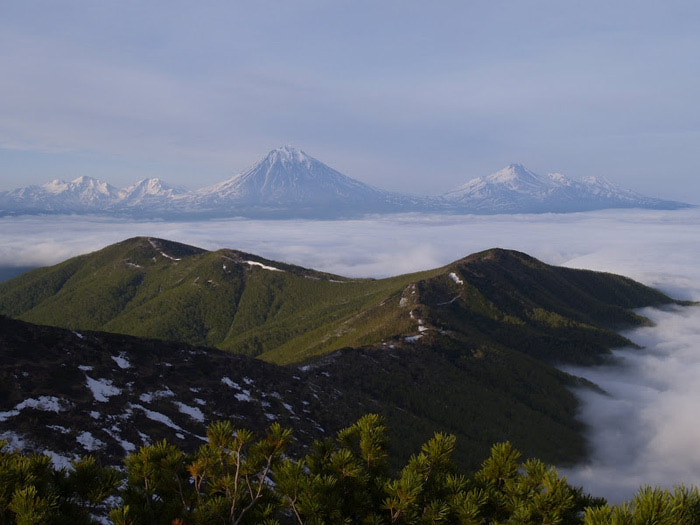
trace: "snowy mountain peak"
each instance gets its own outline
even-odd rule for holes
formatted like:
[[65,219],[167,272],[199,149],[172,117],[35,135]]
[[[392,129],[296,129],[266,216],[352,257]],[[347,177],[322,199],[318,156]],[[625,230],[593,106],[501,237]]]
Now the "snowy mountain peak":
[[41,187],[49,194],[58,195],[71,196],[74,198],[80,198],[87,200],[110,198],[114,197],[119,192],[116,188],[104,182],[89,176],[80,176],[69,182],[59,180],[55,180]]
[[194,205],[211,209],[218,207],[227,206],[249,209],[279,209],[290,210],[294,213],[308,213],[308,210],[320,210],[319,214],[331,214],[343,211],[360,209],[374,211],[395,205],[392,200],[393,194],[379,190],[342,174],[322,162],[291,146],[287,145],[271,151],[260,161],[243,172],[222,183],[198,190]]
[[77,185],[93,185],[100,182],[95,179],[95,178],[87,176],[80,176],[71,181],[72,184]]
[[562,183],[569,183],[570,179],[565,175],[561,173],[557,172],[552,172],[554,173],[548,173],[547,175],[551,180]]
[[312,159],[306,153],[289,145],[287,145],[271,151],[266,158],[275,161],[299,163],[307,163]]
[[55,179],[41,186],[42,189],[51,194],[58,194],[64,192],[68,186],[69,183],[63,180],[59,179]]
[[119,191],[119,205],[131,208],[142,206],[162,206],[167,207],[173,199],[184,195],[187,193],[184,189],[171,187],[158,178],[151,178],[141,180],[134,184]]
[[271,151],[259,162],[236,177],[242,181],[247,181],[261,188],[272,189],[273,185],[279,189],[302,185],[310,179],[333,177],[337,172],[319,161],[309,156],[302,151],[288,145]]
[[145,179],[139,181],[133,185],[123,189],[123,193],[131,194],[135,193],[157,195],[171,190],[173,189],[158,178],[151,178]]
[[525,176],[532,173],[531,171],[526,168],[522,164],[516,163],[512,163],[500,170],[491,174],[489,177],[494,179],[499,178],[514,178],[520,176]]
[[452,201],[478,198],[479,199],[494,199],[498,201],[505,201],[525,195],[535,195],[549,191],[554,183],[551,179],[539,175],[526,168],[521,164],[512,164],[488,176],[473,179],[461,186],[447,193],[445,197]]
[[281,173],[298,172],[308,172],[313,171],[314,166],[324,165],[319,161],[292,146],[288,145],[270,151],[264,158],[252,167],[243,173],[250,173],[254,172],[258,174],[262,172],[270,173],[275,172]]
[[510,164],[510,165],[488,176],[486,180],[491,183],[516,185],[520,182],[537,181],[541,181],[541,177],[526,168],[521,164]]
[[474,179],[444,195],[446,200],[477,212],[496,213],[517,213],[568,212],[612,208],[629,208],[636,207],[666,209],[675,209],[687,206],[686,204],[649,198],[619,187],[602,177],[589,177],[580,181],[574,180],[561,173],[549,173],[545,176],[538,175],[519,164],[513,164],[486,177]]

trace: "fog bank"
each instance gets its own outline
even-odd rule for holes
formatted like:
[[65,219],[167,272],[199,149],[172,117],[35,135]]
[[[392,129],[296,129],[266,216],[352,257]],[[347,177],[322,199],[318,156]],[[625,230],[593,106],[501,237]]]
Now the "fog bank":
[[627,499],[636,488],[644,484],[669,487],[675,484],[700,484],[700,452],[697,445],[700,426],[697,416],[697,404],[700,397],[700,307],[664,309],[644,309],[640,312],[655,322],[656,326],[639,329],[625,334],[644,349],[625,349],[614,352],[619,361],[616,365],[584,369],[570,368],[568,372],[588,378],[605,390],[606,395],[588,391],[578,391],[582,403],[582,418],[589,426],[589,437],[593,448],[589,464],[565,472],[571,481],[615,502]]
[[[657,288],[678,299],[700,300],[700,209],[674,211],[622,210],[560,215],[472,216],[398,216],[348,221],[266,221],[226,220],[206,222],[139,222],[71,217],[34,217],[0,218],[0,266],[32,266],[52,264],[133,236],[157,236],[209,249],[234,248],[269,258],[351,277],[381,277],[438,267],[475,252],[494,247],[520,250],[549,263],[623,274]],[[700,306],[659,310],[647,308],[642,312],[657,324],[624,334],[645,349],[615,351],[620,360],[613,366],[567,370],[597,382],[608,395],[581,392],[583,420],[590,425],[591,461],[586,465],[565,472],[571,481],[614,501],[629,499],[641,483],[670,487],[678,483],[700,484],[700,447],[696,447],[700,428],[694,409],[700,395]]]

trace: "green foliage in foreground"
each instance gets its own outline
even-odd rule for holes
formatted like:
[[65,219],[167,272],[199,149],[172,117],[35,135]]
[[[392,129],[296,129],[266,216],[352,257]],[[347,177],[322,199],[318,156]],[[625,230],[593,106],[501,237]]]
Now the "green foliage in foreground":
[[40,454],[24,455],[16,451],[10,451],[5,441],[0,441],[0,524],[38,524],[43,523],[76,525],[94,523],[92,515],[104,506],[105,499],[116,492],[122,481],[122,476],[117,470],[100,467],[93,457],[88,456],[72,462],[70,469],[54,469],[49,456]]
[[[100,468],[90,456],[73,463],[71,469],[54,469],[47,455],[24,455],[10,450],[0,442],[0,524],[61,523],[97,523],[96,514],[107,514],[114,525],[167,524],[419,524],[689,524],[700,523],[700,494],[697,488],[676,487],[673,491],[642,487],[631,502],[614,507],[573,487],[551,467],[534,458],[522,462],[519,453],[508,443],[495,444],[479,470],[471,475],[460,473],[452,461],[455,437],[437,432],[397,474],[389,471],[387,434],[382,417],[370,413],[332,438],[315,443],[310,453],[302,459],[294,459],[284,453],[292,438],[291,431],[273,423],[263,437],[257,437],[247,430],[236,429],[228,422],[215,422],[208,427],[208,442],[191,455],[164,441],[144,447],[126,459],[126,480],[117,470]],[[110,510],[106,500],[116,494],[122,502]]]

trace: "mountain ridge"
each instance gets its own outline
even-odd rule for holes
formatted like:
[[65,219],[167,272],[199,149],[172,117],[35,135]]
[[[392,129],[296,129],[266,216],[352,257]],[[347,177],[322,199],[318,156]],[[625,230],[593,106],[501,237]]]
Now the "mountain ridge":
[[606,347],[630,344],[609,329],[595,327],[639,324],[642,320],[628,309],[673,301],[666,296],[620,276],[550,266],[513,250],[494,249],[471,255],[443,267],[381,279],[347,278],[279,262],[231,249],[211,251],[161,239],[138,236],[47,268],[36,269],[0,284],[0,313],[35,323],[55,325],[70,329],[109,331],[217,347],[282,363],[297,362],[347,346],[400,345],[423,338],[477,341],[498,341],[497,325],[510,325],[509,336],[516,332],[534,351],[553,352],[557,344],[543,342],[543,330],[556,331],[561,324],[563,338],[578,334],[590,344],[570,348],[562,360],[592,362],[606,355]]
[[240,216],[254,218],[346,218],[366,215],[417,212],[467,214],[570,212],[612,208],[627,208],[678,209],[692,206],[684,203],[651,198],[619,187],[601,177],[589,177],[577,182],[561,174],[539,175],[518,164],[513,164],[488,176],[471,179],[464,184],[439,196],[418,196],[382,190],[348,177],[292,146],[284,146],[273,150],[251,167],[225,181],[192,191],[171,187],[159,179],[145,179],[121,189],[87,176],[79,177],[69,182],[56,180],[40,186],[29,186],[0,193],[0,215],[55,213],[99,214],[145,218],[199,218]]

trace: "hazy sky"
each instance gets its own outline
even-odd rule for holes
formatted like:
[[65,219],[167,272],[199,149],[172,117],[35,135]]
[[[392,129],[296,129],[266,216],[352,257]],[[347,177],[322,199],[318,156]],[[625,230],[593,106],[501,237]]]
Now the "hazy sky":
[[700,163],[700,77],[697,62],[700,52],[700,3],[695,1],[523,0],[500,1],[324,0],[151,1],[119,0],[2,0],[0,12],[0,190],[88,174],[121,187],[152,175],[193,189],[225,179],[249,166],[275,147],[290,143],[351,177],[384,189],[437,194],[518,161],[538,173],[560,171],[574,178],[596,175],[652,196],[700,203],[700,179],[694,171]]

